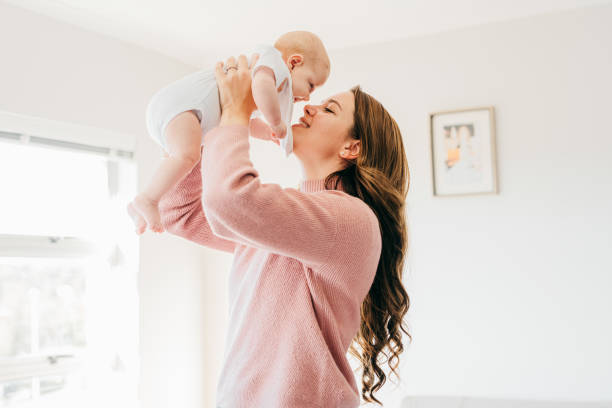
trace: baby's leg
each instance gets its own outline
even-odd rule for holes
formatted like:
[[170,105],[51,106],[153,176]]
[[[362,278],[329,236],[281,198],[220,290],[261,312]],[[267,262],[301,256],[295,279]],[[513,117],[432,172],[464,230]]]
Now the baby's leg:
[[145,219],[151,229],[156,232],[162,232],[163,228],[158,208],[158,204],[161,197],[185,177],[200,159],[202,131],[197,117],[191,110],[180,114],[170,121],[166,128],[165,134],[167,150],[169,155],[163,159],[160,165],[155,172],[152,179],[146,187],[134,200],[134,207]]

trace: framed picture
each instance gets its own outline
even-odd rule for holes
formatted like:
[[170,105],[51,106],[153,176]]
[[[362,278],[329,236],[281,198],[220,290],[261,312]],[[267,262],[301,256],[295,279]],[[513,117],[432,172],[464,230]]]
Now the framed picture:
[[490,106],[430,113],[430,121],[433,181],[434,196],[441,196],[475,194],[498,194],[496,155],[494,107]]

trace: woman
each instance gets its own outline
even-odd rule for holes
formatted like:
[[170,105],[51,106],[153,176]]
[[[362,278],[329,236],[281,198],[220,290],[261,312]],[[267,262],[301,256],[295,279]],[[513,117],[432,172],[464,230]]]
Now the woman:
[[[217,390],[217,407],[356,407],[360,405],[359,391],[346,355],[347,350],[359,358],[363,366],[362,395],[365,401],[378,401],[373,395],[385,382],[386,377],[378,363],[382,352],[395,375],[399,355],[403,350],[400,329],[408,334],[401,321],[409,306],[409,298],[400,281],[406,244],[406,226],[403,214],[409,174],[401,137],[397,124],[378,102],[357,87],[328,99],[321,105],[307,105],[299,124],[293,125],[294,153],[301,163],[305,177],[297,189],[262,183],[249,158],[248,123],[255,106],[250,91],[250,72],[246,57],[240,55],[237,65],[231,57],[224,72],[222,62],[216,67],[223,112],[220,125],[204,136],[201,163],[161,200],[160,208],[164,226],[169,232],[206,246],[233,253],[234,260],[229,279],[230,320],[224,363]],[[198,131],[197,117],[193,116],[193,126],[182,131]]]

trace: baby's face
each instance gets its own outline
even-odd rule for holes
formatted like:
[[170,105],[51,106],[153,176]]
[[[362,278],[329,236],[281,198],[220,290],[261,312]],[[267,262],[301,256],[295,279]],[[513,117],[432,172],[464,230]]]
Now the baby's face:
[[305,64],[301,65],[295,66],[291,71],[292,83],[292,89],[294,98],[294,102],[301,101],[308,101],[312,92],[318,87],[324,84],[329,75],[329,71],[320,64]]

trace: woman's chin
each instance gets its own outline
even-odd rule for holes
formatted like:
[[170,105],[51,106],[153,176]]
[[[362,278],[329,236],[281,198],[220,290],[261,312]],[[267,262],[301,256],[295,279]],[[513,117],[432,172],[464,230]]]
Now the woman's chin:
[[297,144],[300,142],[296,142],[302,138],[299,136],[304,129],[304,127],[299,124],[294,124],[293,126],[292,124],[293,144],[292,150],[294,154],[295,153],[295,149]]
[[292,133],[295,134],[301,134],[305,132],[308,128],[307,128],[303,125],[299,123],[297,124],[292,125]]

